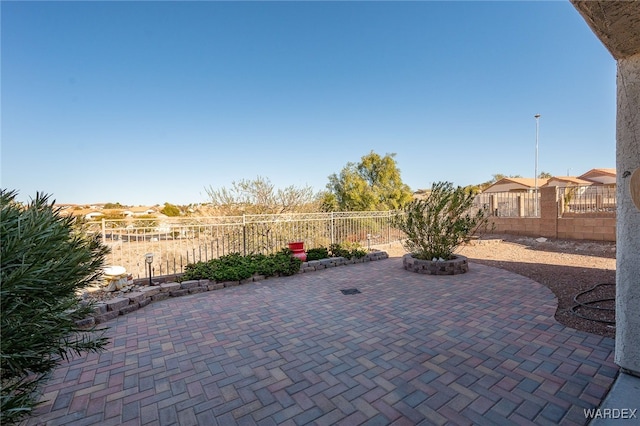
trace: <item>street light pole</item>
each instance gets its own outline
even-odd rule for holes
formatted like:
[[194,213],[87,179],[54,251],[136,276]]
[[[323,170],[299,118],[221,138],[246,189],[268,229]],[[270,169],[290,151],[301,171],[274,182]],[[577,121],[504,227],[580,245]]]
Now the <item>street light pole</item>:
[[538,217],[538,158],[538,148],[539,126],[539,122],[540,114],[535,114],[534,117],[536,120],[536,133],[535,156],[535,169],[534,173],[535,191],[535,216]]

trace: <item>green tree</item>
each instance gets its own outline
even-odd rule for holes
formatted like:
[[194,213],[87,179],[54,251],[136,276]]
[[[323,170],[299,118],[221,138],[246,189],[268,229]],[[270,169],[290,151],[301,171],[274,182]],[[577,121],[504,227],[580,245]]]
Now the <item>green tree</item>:
[[338,201],[336,197],[333,193],[326,191],[322,191],[319,197],[320,201],[320,209],[324,212],[330,212],[339,211]]
[[539,174],[538,178],[545,179],[549,179],[553,177],[550,173],[544,171]]
[[2,338],[0,344],[0,375],[1,391],[0,412],[2,424],[16,423],[29,414],[38,403],[35,391],[61,360],[68,359],[70,355],[103,350],[108,341],[94,328],[81,328],[77,322],[88,317],[93,311],[92,304],[81,304],[76,294],[100,276],[108,249],[96,238],[89,238],[74,225],[74,218],[61,216],[58,208],[48,201],[48,196],[39,193],[24,207],[15,202],[17,192],[2,189],[0,193],[1,220],[0,225],[1,246],[0,293]]
[[165,202],[164,207],[159,212],[167,216],[172,217],[180,216],[181,212],[180,208],[175,205],[171,204],[172,203]]
[[269,179],[258,176],[255,180],[246,180],[234,181],[231,188],[214,189],[213,187],[205,188],[213,206],[220,212],[225,215],[260,214],[272,214],[295,213],[317,211],[318,197],[310,186],[303,187],[289,186],[283,189],[276,189]]
[[408,185],[403,183],[395,159],[395,153],[387,154],[383,157],[372,151],[367,155],[363,156],[358,164],[350,162],[343,168],[339,175],[333,174],[329,177],[328,190],[335,198],[338,209],[349,211],[396,210],[412,200],[412,193]]

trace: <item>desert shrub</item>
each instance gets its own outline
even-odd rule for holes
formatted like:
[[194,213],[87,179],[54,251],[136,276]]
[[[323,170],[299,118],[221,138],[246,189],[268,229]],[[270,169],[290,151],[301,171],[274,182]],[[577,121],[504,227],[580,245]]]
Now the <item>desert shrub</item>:
[[81,303],[76,294],[100,276],[108,249],[96,238],[88,238],[74,226],[72,217],[62,217],[49,201],[47,195],[39,194],[24,207],[15,201],[16,191],[0,190],[0,237],[2,241],[0,248],[1,267],[0,272],[0,322],[2,333],[0,344],[0,381],[1,385],[0,420],[2,424],[16,423],[31,413],[37,402],[36,390],[58,364],[72,355],[103,350],[108,341],[97,328],[80,328],[76,322],[89,316],[93,311],[93,305]]
[[471,212],[474,196],[472,192],[460,187],[454,188],[452,183],[446,182],[438,182],[433,184],[430,194],[424,199],[416,199],[404,207],[403,212],[394,218],[395,226],[406,234],[405,247],[416,258],[428,260],[435,258],[448,260],[454,257],[452,252],[461,244],[469,240],[477,231],[481,227],[488,223],[488,212],[482,208],[475,213]]

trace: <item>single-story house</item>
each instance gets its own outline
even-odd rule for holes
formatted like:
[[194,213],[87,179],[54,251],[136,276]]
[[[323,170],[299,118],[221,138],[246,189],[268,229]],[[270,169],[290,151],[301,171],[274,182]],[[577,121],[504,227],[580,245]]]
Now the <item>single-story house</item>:
[[[483,193],[506,192],[531,192],[535,191],[536,185],[536,179],[532,178],[519,178],[505,177],[492,184],[483,191]],[[538,178],[537,183],[538,189],[547,183],[548,179],[544,178]]]
[[616,186],[616,168],[596,168],[590,170],[582,175],[577,177],[580,179],[592,182],[592,183],[610,186]]
[[594,184],[594,182],[585,180],[574,176],[555,176],[549,179],[542,187],[551,187],[553,186],[558,187],[581,186],[589,186]]
[[156,210],[152,208],[144,206],[141,206],[137,207],[133,207],[123,211],[123,215],[126,217],[130,217],[148,215],[152,215],[156,213]]

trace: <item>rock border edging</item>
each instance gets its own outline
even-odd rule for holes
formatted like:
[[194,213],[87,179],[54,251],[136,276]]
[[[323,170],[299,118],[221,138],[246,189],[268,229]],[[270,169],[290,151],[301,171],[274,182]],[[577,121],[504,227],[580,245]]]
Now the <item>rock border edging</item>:
[[[119,297],[95,304],[95,313],[90,317],[77,321],[77,326],[86,327],[102,324],[119,316],[133,312],[153,302],[170,298],[209,291],[213,291],[268,279],[267,277],[260,275],[255,275],[249,278],[239,281],[217,282],[209,280],[189,280],[181,282],[168,282],[157,285],[143,287],[140,291],[132,292],[123,297]],[[390,256],[383,251],[368,252],[364,257],[349,259],[338,257],[303,262],[298,273],[307,273],[334,267],[386,259]]]

